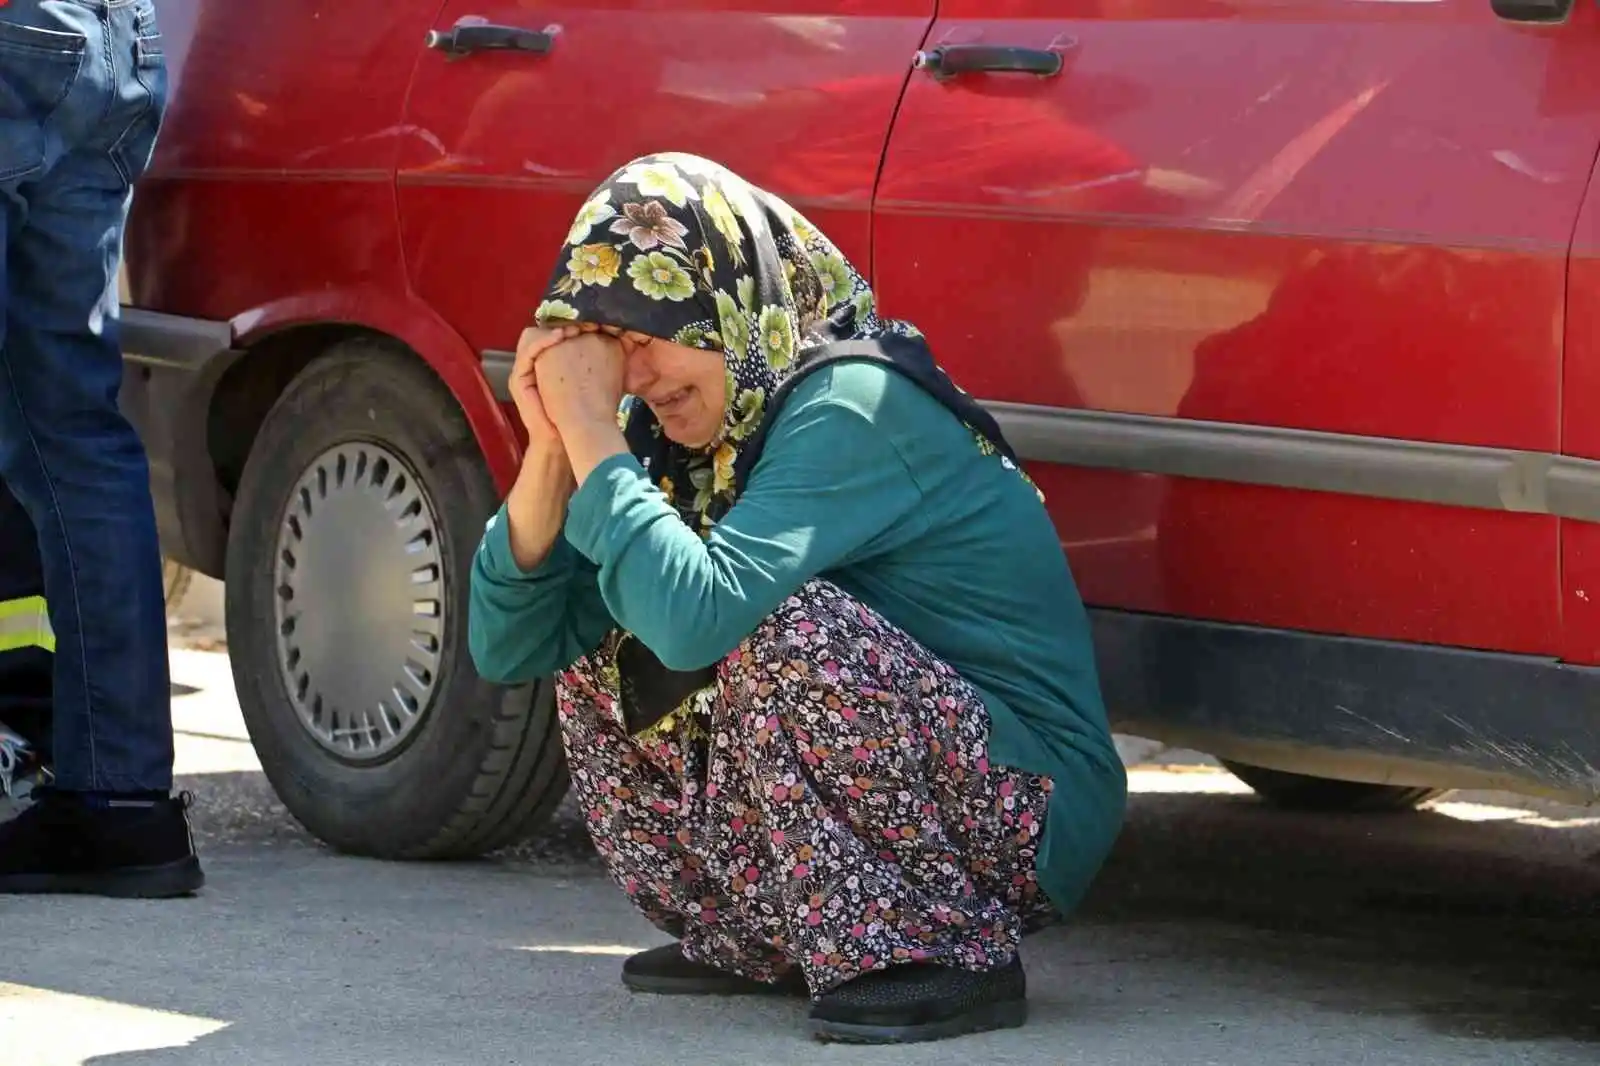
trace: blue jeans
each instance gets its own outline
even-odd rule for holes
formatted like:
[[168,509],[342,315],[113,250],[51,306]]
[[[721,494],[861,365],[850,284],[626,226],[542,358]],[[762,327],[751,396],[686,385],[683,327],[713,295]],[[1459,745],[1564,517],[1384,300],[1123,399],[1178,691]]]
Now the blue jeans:
[[12,0],[0,8],[0,337],[0,473],[36,528],[56,648],[53,677],[53,752],[58,785],[66,790],[119,791],[170,790],[173,754],[161,561],[143,446],[117,404],[122,375],[116,282],[132,185],[148,165],[165,105],[166,77],[152,0]]

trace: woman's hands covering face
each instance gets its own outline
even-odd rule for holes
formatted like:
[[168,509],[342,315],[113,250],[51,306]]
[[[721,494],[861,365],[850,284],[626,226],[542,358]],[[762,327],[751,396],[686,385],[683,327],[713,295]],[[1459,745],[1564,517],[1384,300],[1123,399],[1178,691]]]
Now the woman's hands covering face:
[[526,328],[520,337],[508,383],[508,389],[528,436],[530,450],[538,448],[561,449],[560,437],[541,395],[537,378],[536,363],[547,352],[565,340],[577,336],[580,331],[575,326],[555,329]]
[[536,391],[543,402],[543,409],[559,434],[567,436],[586,426],[603,423],[614,428],[618,408],[624,393],[626,351],[622,341],[604,332],[561,329],[561,337],[549,346],[541,348],[535,357]]

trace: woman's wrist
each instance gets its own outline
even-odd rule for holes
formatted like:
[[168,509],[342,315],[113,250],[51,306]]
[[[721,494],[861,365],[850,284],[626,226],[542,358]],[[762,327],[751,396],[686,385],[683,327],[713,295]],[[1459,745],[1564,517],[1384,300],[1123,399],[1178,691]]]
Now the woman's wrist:
[[590,416],[562,429],[562,435],[576,485],[581,486],[592,471],[607,459],[628,452],[626,440],[617,424],[614,411],[610,417]]
[[567,502],[576,488],[570,463],[561,446],[530,445],[506,502],[509,544],[514,562],[524,572],[532,571],[545,561],[561,533]]

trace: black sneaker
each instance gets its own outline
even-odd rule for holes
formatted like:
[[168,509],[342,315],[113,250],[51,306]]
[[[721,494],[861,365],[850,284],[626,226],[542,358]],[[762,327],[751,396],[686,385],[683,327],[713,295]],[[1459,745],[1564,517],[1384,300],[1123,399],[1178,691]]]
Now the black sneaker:
[[835,988],[817,1001],[810,1012],[810,1030],[818,1040],[868,1044],[894,1044],[919,1042],[1022,1026],[1027,1019],[1026,980],[1019,956],[995,970],[977,972],[929,964],[906,964],[868,973]]
[[667,995],[808,995],[804,980],[797,967],[774,984],[760,982],[687,959],[676,942],[634,954],[625,960],[622,970],[623,985],[636,992]]
[[118,799],[91,805],[73,793],[48,789],[37,792],[37,802],[0,828],[0,894],[86,894],[125,898],[166,898],[192,894],[204,885],[204,876],[194,850],[186,813],[190,796],[144,800]]

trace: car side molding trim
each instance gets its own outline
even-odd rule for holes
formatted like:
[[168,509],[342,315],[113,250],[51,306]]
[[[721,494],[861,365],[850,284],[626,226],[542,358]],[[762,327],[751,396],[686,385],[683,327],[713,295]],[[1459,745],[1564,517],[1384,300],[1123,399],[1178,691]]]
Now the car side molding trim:
[[1600,522],[1600,461],[1500,448],[1435,443],[1315,431],[985,401],[1016,451],[1025,460],[1471,508],[1542,514]]
[[509,391],[509,376],[514,364],[515,352],[489,348],[480,354],[484,374],[494,397],[500,403],[512,403]]
[[194,370],[231,349],[234,338],[230,323],[162,313],[123,306],[120,311],[120,340],[124,361],[144,366]]
[[[1503,448],[1435,443],[1287,428],[1040,406],[1001,401],[981,401],[996,418],[1019,457],[1029,461],[1478,509],[1541,514],[1600,523],[1600,461]],[[509,402],[508,380],[515,353],[490,350],[482,353],[485,374],[498,401]]]

